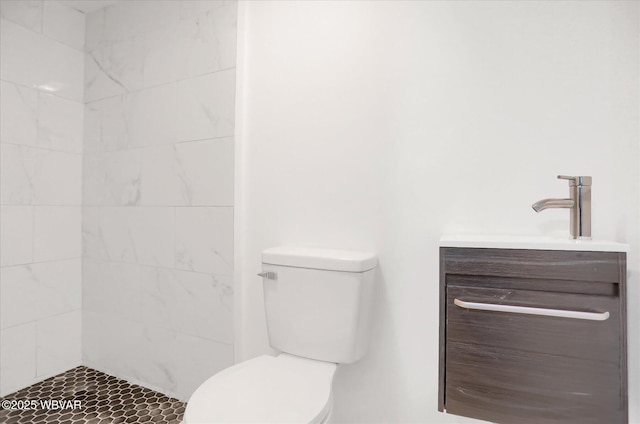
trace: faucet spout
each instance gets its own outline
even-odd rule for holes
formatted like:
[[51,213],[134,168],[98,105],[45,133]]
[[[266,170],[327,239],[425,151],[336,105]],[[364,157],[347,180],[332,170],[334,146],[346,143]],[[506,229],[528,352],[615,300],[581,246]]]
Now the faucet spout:
[[564,179],[569,180],[570,198],[560,199],[543,199],[533,204],[532,207],[536,212],[551,208],[566,208],[571,209],[570,214],[570,226],[571,234],[574,239],[591,239],[591,192],[592,176],[567,176],[559,175],[557,179]]
[[533,211],[539,212],[546,209],[553,208],[573,208],[575,205],[575,201],[572,199],[558,199],[550,198],[548,199],[544,199],[537,202],[532,205]]

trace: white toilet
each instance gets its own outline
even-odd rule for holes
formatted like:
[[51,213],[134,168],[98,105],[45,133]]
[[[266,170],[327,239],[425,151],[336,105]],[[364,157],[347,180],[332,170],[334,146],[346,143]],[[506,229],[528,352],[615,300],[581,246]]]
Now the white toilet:
[[183,424],[228,423],[328,423],[332,412],[332,381],[338,364],[352,363],[362,358],[367,350],[375,268],[378,262],[374,254],[361,252],[293,247],[275,247],[263,251],[262,258],[265,309],[270,345],[281,352],[277,357],[265,355],[239,363],[218,373],[204,382],[189,399],[184,417]]

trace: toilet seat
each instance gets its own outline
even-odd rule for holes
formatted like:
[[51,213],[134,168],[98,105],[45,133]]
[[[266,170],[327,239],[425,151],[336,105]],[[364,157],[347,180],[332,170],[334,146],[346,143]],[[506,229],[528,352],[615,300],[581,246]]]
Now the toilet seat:
[[184,417],[183,424],[236,423],[323,423],[332,410],[331,384],[337,365],[332,363],[308,359],[286,354],[282,354],[277,357],[265,355],[245,361],[224,370],[205,381],[194,393],[188,402]]

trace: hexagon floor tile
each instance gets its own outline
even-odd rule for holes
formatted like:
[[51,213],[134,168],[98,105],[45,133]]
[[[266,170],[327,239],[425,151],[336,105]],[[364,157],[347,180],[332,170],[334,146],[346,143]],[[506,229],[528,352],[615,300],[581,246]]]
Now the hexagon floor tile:
[[[80,366],[6,396],[0,399],[0,423],[9,424],[124,424],[147,423],[180,424],[186,404],[157,392],[125,381],[90,368]],[[79,401],[80,405],[69,403],[56,405],[40,403],[48,400]]]

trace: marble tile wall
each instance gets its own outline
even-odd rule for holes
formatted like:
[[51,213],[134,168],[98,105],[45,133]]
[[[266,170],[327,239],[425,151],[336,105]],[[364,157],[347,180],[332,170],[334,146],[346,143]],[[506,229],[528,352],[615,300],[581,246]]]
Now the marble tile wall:
[[233,363],[232,281],[233,259],[233,191],[236,23],[237,6],[235,1],[125,1],[88,14],[86,24],[82,252],[83,364],[185,400],[203,380]]
[[81,360],[81,198],[84,97],[84,55],[85,15],[56,1],[18,1],[2,0],[0,4],[0,163],[0,269],[0,396],[4,395],[79,365]]

